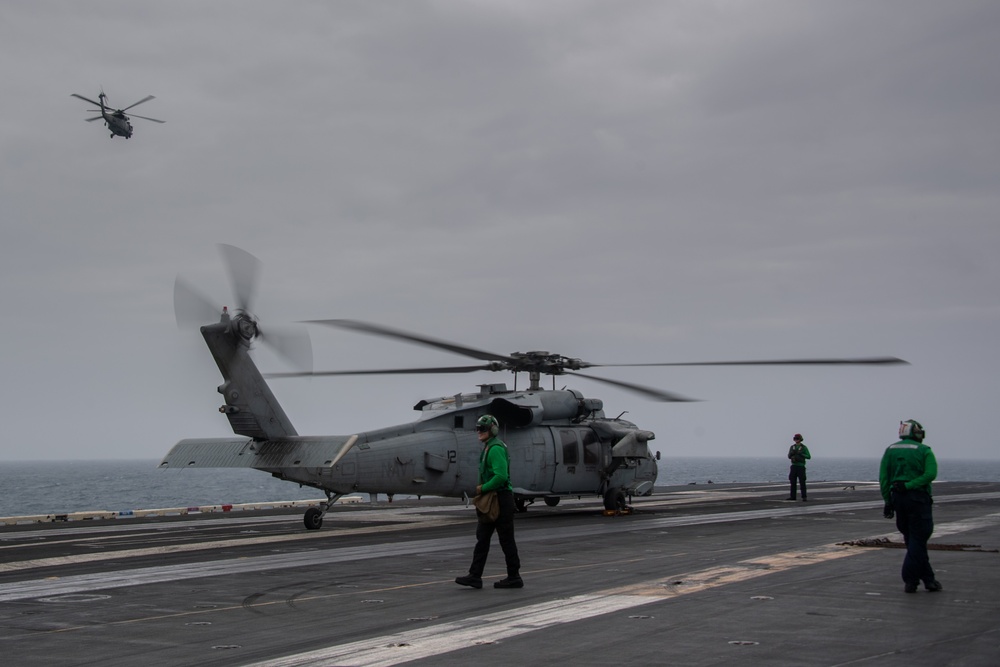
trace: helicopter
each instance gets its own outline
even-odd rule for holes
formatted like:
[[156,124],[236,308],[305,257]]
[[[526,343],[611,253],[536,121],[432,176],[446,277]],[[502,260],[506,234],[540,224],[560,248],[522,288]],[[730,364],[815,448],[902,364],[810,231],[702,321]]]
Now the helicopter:
[[112,109],[106,106],[107,96],[101,88],[98,102],[78,94],[72,93],[71,95],[100,107],[99,111],[101,115],[86,119],[87,122],[103,119],[111,133],[109,137],[122,136],[128,139],[133,135],[133,127],[130,121],[131,117],[147,120],[158,123],[165,123],[165,121],[134,114],[130,116],[125,114],[125,111],[155,98],[152,94],[139,101],[121,109]]
[[[571,375],[614,386],[656,401],[681,402],[695,399],[655,388],[579,372],[594,367],[659,366],[908,364],[897,357],[803,359],[617,364],[598,364],[545,351],[499,354],[382,325],[347,319],[308,320],[309,324],[382,337],[455,353],[484,363],[465,366],[327,371],[312,371],[312,349],[307,331],[263,328],[251,308],[260,262],[252,255],[234,246],[219,244],[236,297],[234,310],[218,307],[178,277],[174,289],[175,315],[179,326],[197,325],[224,379],[217,389],[225,401],[218,411],[226,416],[236,437],[182,439],[163,458],[159,468],[254,468],[283,480],[322,490],[327,500],[306,510],[302,522],[310,531],[321,528],[325,516],[339,498],[353,493],[454,497],[468,501],[476,489],[481,445],[475,433],[476,419],[487,413],[498,418],[509,454],[516,509],[522,512],[539,499],[552,508],[564,497],[594,496],[602,499],[607,513],[629,513],[631,498],[652,495],[660,454],[649,451],[656,434],[622,418],[606,416],[602,399],[587,397],[577,389],[555,389],[556,376]],[[412,408],[421,414],[416,421],[347,435],[299,435],[268,385],[267,379],[372,375],[466,373],[485,371],[514,373],[514,388],[502,383],[480,383],[477,390],[421,400]],[[300,370],[262,374],[249,354],[258,342],[266,344]],[[517,389],[517,377],[526,372],[529,386]],[[542,388],[541,376],[552,376],[552,388]]]

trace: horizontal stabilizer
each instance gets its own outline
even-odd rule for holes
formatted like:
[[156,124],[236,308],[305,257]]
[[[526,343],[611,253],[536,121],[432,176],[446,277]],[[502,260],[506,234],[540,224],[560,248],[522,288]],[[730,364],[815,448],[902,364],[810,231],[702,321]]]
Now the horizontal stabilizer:
[[248,468],[265,469],[299,467],[306,468],[329,467],[344,454],[357,440],[357,436],[337,436],[309,437],[295,436],[278,440],[258,441],[248,438],[208,438],[180,440],[160,462],[159,468]]

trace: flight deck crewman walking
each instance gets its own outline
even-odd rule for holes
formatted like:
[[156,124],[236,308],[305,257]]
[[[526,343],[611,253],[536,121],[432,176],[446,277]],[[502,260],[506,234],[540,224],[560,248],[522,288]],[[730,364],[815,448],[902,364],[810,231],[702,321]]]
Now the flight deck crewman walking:
[[933,532],[933,526],[931,484],[937,474],[936,458],[931,448],[923,443],[925,431],[921,424],[913,419],[900,423],[899,432],[900,440],[887,448],[881,460],[879,479],[881,493],[885,502],[884,511],[885,518],[895,518],[897,528],[903,535],[906,551],[901,571],[905,593],[916,593],[919,582],[923,582],[927,592],[941,591],[943,587],[936,579],[929,561],[927,543]]
[[514,520],[515,507],[509,471],[509,456],[506,445],[498,438],[499,424],[495,417],[487,414],[480,417],[476,425],[477,436],[484,446],[480,459],[478,495],[495,491],[499,501],[499,514],[495,521],[491,521],[477,509],[478,521],[476,533],[477,540],[468,576],[456,577],[456,584],[482,589],[482,577],[489,552],[492,535],[496,530],[506,563],[507,577],[493,583],[495,588],[523,588],[523,581],[519,574],[520,562],[514,535]]
[[793,438],[793,444],[789,449],[787,456],[791,462],[789,475],[790,487],[790,496],[788,500],[796,501],[796,487],[797,481],[801,488],[801,496],[803,501],[807,501],[806,474],[806,460],[810,459],[811,455],[808,449],[803,443],[803,438],[801,434],[795,434]]

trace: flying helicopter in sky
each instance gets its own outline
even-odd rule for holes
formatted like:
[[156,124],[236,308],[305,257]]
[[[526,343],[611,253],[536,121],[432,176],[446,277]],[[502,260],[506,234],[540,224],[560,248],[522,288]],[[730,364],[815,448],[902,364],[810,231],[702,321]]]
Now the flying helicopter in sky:
[[99,111],[101,115],[86,119],[87,122],[103,119],[111,133],[109,137],[122,136],[128,139],[133,135],[133,127],[129,119],[133,117],[160,123],[165,123],[165,121],[134,114],[130,116],[125,114],[125,111],[155,98],[152,94],[129,106],[119,109],[113,109],[105,105],[107,97],[102,88],[97,102],[76,93],[70,95],[88,102],[101,108],[92,111]]
[[[668,391],[579,372],[594,367],[658,366],[907,364],[896,357],[837,359],[830,358],[663,363],[599,364],[544,351],[498,354],[381,325],[345,319],[312,320],[308,323],[393,339],[455,353],[484,363],[462,366],[328,371],[313,371],[311,343],[305,330],[262,328],[252,308],[260,261],[235,246],[220,245],[234,291],[235,309],[220,308],[179,278],[175,281],[174,302],[178,326],[197,325],[224,379],[217,390],[225,400],[219,411],[227,417],[236,437],[183,439],[161,461],[159,468],[228,467],[255,468],[278,478],[324,491],[327,501],[306,510],[303,521],[307,529],[320,529],[325,515],[339,498],[350,493],[428,495],[468,499],[476,491],[480,448],[474,425],[481,414],[493,414],[499,421],[509,451],[516,506],[521,511],[539,499],[555,507],[562,497],[600,496],[607,511],[624,511],[633,496],[651,495],[657,476],[657,459],[647,445],[656,435],[623,418],[606,416],[602,399],[587,397],[576,389],[555,389],[555,376],[572,375],[624,389],[652,400],[670,402],[694,400]],[[498,371],[514,373],[514,389],[503,383],[479,384],[477,390],[421,400],[412,408],[421,414],[414,422],[345,435],[299,435],[265,380],[272,378],[411,374],[439,374]],[[263,375],[249,354],[256,342],[267,344],[300,370]],[[526,372],[529,386],[518,390],[517,377]],[[542,375],[552,376],[552,388],[542,387]]]

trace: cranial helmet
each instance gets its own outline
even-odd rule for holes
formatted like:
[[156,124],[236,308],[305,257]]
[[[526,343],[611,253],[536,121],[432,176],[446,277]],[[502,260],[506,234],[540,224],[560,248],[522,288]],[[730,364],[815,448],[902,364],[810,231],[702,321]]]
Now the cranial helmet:
[[901,422],[900,421],[899,432],[899,437],[915,440],[918,442],[922,442],[926,434],[924,429],[920,423],[913,419]]
[[499,424],[496,418],[491,415],[487,414],[482,416],[477,420],[476,429],[479,432],[485,432],[488,430],[491,436],[496,436],[499,432]]
[[800,434],[796,434],[793,436],[793,440],[801,442],[803,439],[802,435]]

